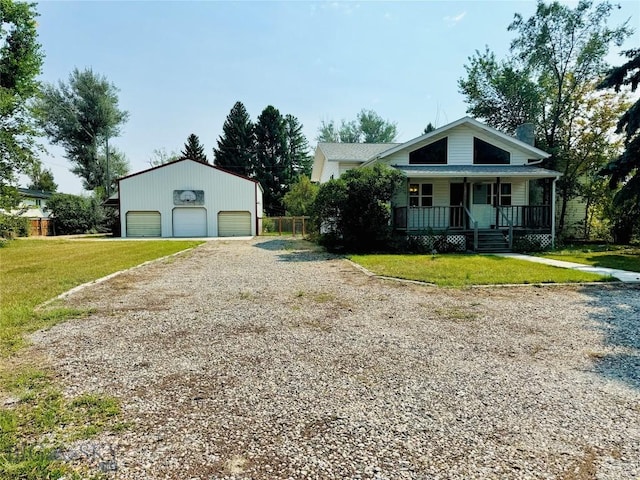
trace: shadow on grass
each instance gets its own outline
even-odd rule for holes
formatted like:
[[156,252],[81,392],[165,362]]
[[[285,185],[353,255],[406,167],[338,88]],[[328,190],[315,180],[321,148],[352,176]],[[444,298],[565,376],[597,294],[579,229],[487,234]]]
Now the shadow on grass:
[[255,244],[254,246],[265,250],[281,252],[278,256],[278,260],[284,262],[313,262],[324,261],[328,259],[336,258],[337,256],[326,252],[321,248],[314,244],[298,238],[290,238],[288,239],[276,239],[263,241]]
[[636,389],[640,390],[640,286],[616,285],[614,286],[586,288],[582,291],[591,299],[590,303],[600,311],[592,315],[592,319],[596,321],[603,335],[605,344],[615,350],[594,359],[594,370],[599,374],[607,378],[619,380]]
[[605,255],[596,255],[585,257],[589,262],[593,262],[594,266],[610,268],[629,271],[640,272],[640,256],[636,259],[630,258],[629,256],[613,254],[609,254]]

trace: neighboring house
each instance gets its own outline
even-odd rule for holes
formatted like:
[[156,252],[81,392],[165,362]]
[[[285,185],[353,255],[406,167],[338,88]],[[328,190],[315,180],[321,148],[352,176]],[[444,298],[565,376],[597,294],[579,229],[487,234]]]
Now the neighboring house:
[[20,196],[20,202],[17,209],[13,210],[12,213],[23,217],[34,218],[49,218],[50,212],[47,208],[47,200],[52,196],[52,192],[48,192],[39,190],[34,190],[23,188],[17,188]]
[[337,178],[348,169],[382,163],[397,169],[406,176],[405,186],[392,199],[394,229],[411,235],[431,237],[431,242],[446,242],[449,249],[487,251],[510,250],[514,241],[529,242],[541,247],[547,247],[554,243],[555,215],[555,182],[562,174],[537,166],[549,154],[532,146],[533,136],[526,126],[521,131],[523,140],[509,136],[467,116],[431,132],[401,144],[338,144],[320,143],[316,150],[311,180],[323,183],[332,178]]
[[261,230],[262,212],[262,189],[258,182],[201,162],[186,159],[162,165],[121,178],[118,182],[118,193],[110,197],[106,205],[119,206],[122,237],[221,237],[258,235]]

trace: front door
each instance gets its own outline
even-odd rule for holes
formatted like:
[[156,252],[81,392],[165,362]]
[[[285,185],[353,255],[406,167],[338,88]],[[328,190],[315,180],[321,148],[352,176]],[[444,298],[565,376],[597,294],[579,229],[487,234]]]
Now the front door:
[[465,187],[465,183],[450,183],[450,217],[449,221],[450,228],[465,228],[465,223],[466,216],[464,210],[465,194],[464,196]]
[[495,226],[495,209],[492,204],[493,194],[493,185],[490,183],[473,183],[472,196],[471,213],[477,222],[480,228],[489,228]]

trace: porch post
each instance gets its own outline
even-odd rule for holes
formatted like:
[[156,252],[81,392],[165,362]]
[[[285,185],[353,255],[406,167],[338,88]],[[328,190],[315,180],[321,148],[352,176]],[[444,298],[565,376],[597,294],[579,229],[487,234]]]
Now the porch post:
[[498,229],[499,227],[499,207],[501,202],[500,195],[500,177],[496,177],[496,192],[495,190],[494,194],[495,219],[496,217],[495,228]]
[[555,249],[555,234],[556,212],[556,183],[558,179],[557,177],[552,180],[551,204],[551,247]]

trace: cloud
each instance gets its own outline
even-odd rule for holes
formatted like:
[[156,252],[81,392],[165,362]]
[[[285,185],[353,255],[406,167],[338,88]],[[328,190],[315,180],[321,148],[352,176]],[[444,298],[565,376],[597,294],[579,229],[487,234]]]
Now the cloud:
[[466,15],[467,13],[468,12],[464,11],[454,16],[447,16],[443,19],[449,27],[453,27],[456,26]]

